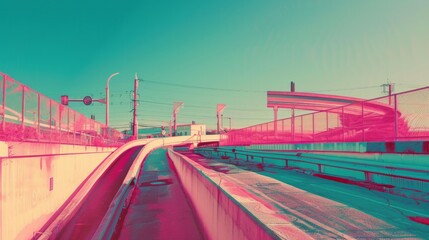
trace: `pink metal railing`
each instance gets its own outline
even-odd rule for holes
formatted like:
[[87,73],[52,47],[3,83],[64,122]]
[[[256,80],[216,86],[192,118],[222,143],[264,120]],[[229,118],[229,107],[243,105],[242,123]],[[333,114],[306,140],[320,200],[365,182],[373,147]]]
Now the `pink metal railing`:
[[269,122],[231,131],[221,135],[220,145],[280,144],[295,143],[347,142],[374,142],[422,140],[429,140],[429,87],[426,87],[392,95],[364,101],[327,110],[280,120],[273,122]]
[[101,123],[86,117],[70,108],[59,103],[31,89],[27,86],[13,79],[6,74],[0,73],[0,140],[13,141],[28,141],[49,142],[73,144],[101,146],[117,146],[121,144],[122,134],[118,131],[107,127]]

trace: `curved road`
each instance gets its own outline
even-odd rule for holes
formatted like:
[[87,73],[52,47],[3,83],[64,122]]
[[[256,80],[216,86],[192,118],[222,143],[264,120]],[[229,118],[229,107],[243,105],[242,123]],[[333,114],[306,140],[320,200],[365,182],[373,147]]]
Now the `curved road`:
[[100,178],[88,194],[83,203],[75,215],[67,224],[58,236],[57,239],[78,239],[80,240],[91,239],[115,195],[120,187],[125,177],[135,158],[141,150],[143,146],[138,146],[129,149],[119,156],[115,161]]

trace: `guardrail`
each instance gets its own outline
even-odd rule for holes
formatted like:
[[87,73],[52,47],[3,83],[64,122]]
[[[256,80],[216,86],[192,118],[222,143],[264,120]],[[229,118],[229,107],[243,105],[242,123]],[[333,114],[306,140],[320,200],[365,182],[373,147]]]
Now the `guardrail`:
[[104,124],[91,119],[55,101],[19,82],[7,75],[0,72],[0,140],[9,141],[27,141],[57,143],[102,146],[118,146],[122,144],[121,138],[123,137],[122,133],[114,129],[106,127]]
[[285,165],[279,165],[287,169],[299,168],[304,169],[308,169],[314,174],[319,174],[334,175],[342,177],[354,177],[361,181],[383,185],[388,188],[394,186],[407,188],[429,193],[429,170],[408,168],[364,163],[356,161],[355,162],[334,160],[328,156],[324,157],[315,157],[310,154],[302,153],[263,153],[252,151],[229,149],[219,149],[215,148],[211,149],[199,148],[194,151],[208,157],[212,157],[225,158],[234,157],[235,160],[241,160],[238,156],[243,156],[247,161],[259,159],[260,163],[264,164],[268,161],[281,161]]

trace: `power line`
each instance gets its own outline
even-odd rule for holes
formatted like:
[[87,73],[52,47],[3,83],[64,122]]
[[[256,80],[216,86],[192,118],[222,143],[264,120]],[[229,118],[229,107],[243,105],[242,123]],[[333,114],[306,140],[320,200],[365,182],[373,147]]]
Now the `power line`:
[[344,91],[361,90],[374,88],[378,88],[381,86],[377,85],[373,85],[375,86],[358,87],[350,88],[334,89],[318,90],[311,90],[307,92],[311,92],[320,93],[327,92],[333,92]]
[[170,86],[186,88],[200,89],[205,90],[221,91],[236,92],[251,93],[262,92],[266,92],[264,91],[251,90],[233,89],[221,88],[207,87],[191,85],[181,84],[164,82],[148,80],[147,79],[143,79],[143,82],[146,82],[159,85]]

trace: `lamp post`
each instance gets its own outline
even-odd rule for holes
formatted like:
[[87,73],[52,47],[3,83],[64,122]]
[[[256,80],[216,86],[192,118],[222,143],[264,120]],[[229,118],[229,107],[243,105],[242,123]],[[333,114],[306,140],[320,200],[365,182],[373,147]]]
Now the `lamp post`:
[[111,74],[107,80],[106,85],[106,100],[105,98],[106,102],[106,127],[109,127],[109,83],[111,79],[112,78],[120,73],[118,72]]

